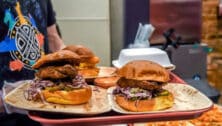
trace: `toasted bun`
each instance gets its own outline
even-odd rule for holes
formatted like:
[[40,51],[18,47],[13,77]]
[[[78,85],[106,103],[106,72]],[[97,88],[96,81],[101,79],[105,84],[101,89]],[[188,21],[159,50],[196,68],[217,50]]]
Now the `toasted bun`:
[[98,76],[99,72],[99,68],[95,68],[97,67],[93,68],[88,68],[78,69],[78,74],[82,75],[84,78],[90,77],[94,77]]
[[111,77],[104,77],[96,78],[94,81],[94,85],[107,89],[110,87],[116,86],[116,82],[118,81],[119,77],[113,76]]
[[72,63],[77,62],[80,58],[79,56],[71,51],[65,50],[60,50],[60,51],[46,55],[42,56],[32,67],[32,68],[37,69],[46,64],[54,63],[59,62],[68,62]]
[[73,105],[82,104],[88,102],[92,95],[92,90],[90,86],[87,86],[87,87],[79,89],[78,89],[71,91],[57,91],[51,92],[47,90],[43,90],[42,92],[43,96],[47,102],[60,104],[64,104]]
[[66,46],[63,50],[68,50],[73,52],[79,55],[81,62],[85,62],[95,64],[99,62],[99,58],[96,56],[95,55],[90,49],[84,46],[80,45],[70,45]]
[[169,95],[163,96],[158,96],[149,100],[142,100],[134,101],[128,100],[122,96],[118,95],[115,96],[117,104],[124,109],[129,111],[136,112],[155,111],[160,110],[161,110],[172,107],[174,103],[174,99],[172,94],[170,92]]
[[84,61],[92,64],[96,64],[99,63],[100,59],[99,57],[95,56],[92,57],[87,59]]
[[76,53],[77,54],[82,58],[87,58],[95,56],[94,55],[94,53],[88,48],[81,45],[70,45],[66,46],[63,50],[69,50]]
[[129,62],[123,66],[123,67],[118,70],[117,74],[121,77],[125,77],[127,79],[142,80],[146,80],[162,82],[168,82],[170,80],[168,71],[165,68],[158,64],[154,62],[145,60],[135,60],[130,62]]

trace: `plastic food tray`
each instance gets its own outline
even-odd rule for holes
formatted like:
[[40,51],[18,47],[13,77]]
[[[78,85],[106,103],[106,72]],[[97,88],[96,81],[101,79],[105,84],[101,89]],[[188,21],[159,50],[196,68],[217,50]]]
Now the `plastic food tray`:
[[[134,114],[123,114],[112,111],[105,113],[97,115],[91,116],[86,116],[68,115],[58,114],[48,113],[42,112],[30,111],[28,116],[33,120],[39,122],[44,126],[62,126],[79,125],[77,126],[84,125],[90,125],[88,126],[95,125],[118,124],[126,124],[138,122],[145,122],[158,121],[175,120],[190,119],[198,117],[202,114],[210,109],[213,105],[206,108],[189,111],[170,112],[158,113],[154,113]],[[173,83],[184,83],[185,85],[185,82],[177,76],[171,72],[170,76],[172,84]]]

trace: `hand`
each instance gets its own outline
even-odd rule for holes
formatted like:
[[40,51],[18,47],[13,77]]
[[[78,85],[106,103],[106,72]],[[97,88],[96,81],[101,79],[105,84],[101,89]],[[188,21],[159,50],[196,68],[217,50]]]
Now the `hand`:
[[64,48],[65,46],[65,45],[59,35],[57,31],[56,26],[54,23],[52,26],[47,27],[47,32],[49,43],[48,42],[49,46],[49,50],[52,52],[55,52],[60,50]]
[[5,113],[5,110],[3,102],[4,102],[2,96],[2,91],[0,89],[0,113]]

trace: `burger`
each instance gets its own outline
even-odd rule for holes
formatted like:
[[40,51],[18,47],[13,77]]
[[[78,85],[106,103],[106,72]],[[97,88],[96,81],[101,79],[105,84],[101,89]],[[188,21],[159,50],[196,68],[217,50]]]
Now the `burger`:
[[169,80],[169,74],[167,70],[163,67],[157,63],[145,60],[136,60],[129,62],[119,69],[117,73],[120,78],[117,82],[117,86],[113,91],[114,98],[117,104],[122,108],[129,111],[136,112],[154,111],[161,110],[172,107],[174,102],[174,98],[171,92],[162,88],[165,84],[166,85]]
[[84,76],[85,77],[93,77],[97,76],[99,72],[99,68],[95,65],[98,64],[100,60],[99,57],[98,57],[88,48],[84,46],[80,45],[70,45],[66,46],[63,50],[67,50],[71,51],[75,53],[80,56],[80,61],[78,65],[77,66],[78,73]]
[[90,99],[92,95],[92,91],[91,87],[87,84],[82,76],[78,74],[76,67],[72,64],[78,64],[80,59],[79,55],[67,50],[63,50],[47,55],[46,55],[40,58],[32,67],[33,69],[37,70],[36,75],[35,73],[36,78],[32,81],[30,87],[24,92],[26,100],[42,100],[51,103],[62,104],[66,104],[73,105],[86,103]]

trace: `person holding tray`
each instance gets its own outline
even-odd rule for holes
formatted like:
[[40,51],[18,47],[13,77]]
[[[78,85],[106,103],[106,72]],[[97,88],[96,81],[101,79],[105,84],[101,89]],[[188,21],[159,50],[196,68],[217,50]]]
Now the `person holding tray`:
[[[58,34],[56,27],[56,20],[51,1],[49,0],[1,0],[0,9],[0,89],[3,87],[4,83],[7,82],[13,83],[22,80],[34,79],[34,71],[31,67],[41,56],[48,53],[57,51],[63,48],[64,44],[62,40]],[[6,114],[4,110],[3,102],[4,101],[0,100],[0,125],[3,126],[8,125],[12,126],[17,125],[39,125],[39,124],[30,120],[26,115],[18,114]],[[1,94],[4,93],[0,90],[0,95]]]

